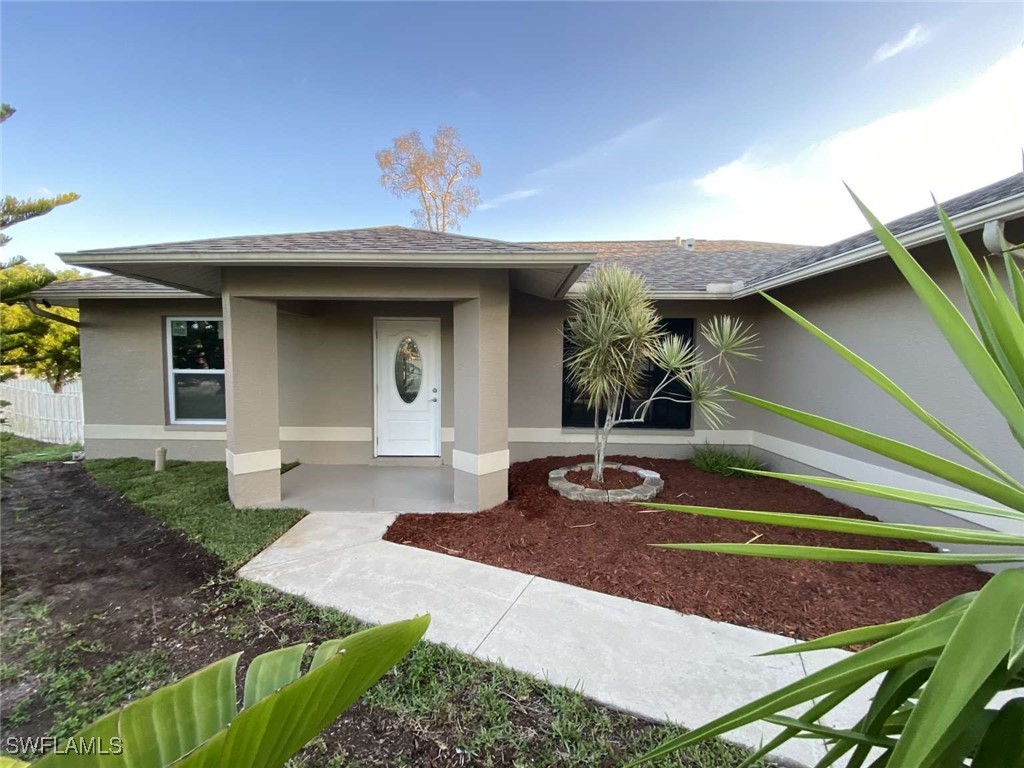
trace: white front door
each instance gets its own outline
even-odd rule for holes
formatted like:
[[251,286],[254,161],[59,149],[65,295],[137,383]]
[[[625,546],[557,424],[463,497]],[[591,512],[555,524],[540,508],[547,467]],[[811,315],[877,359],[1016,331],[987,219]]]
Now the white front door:
[[375,320],[375,456],[440,456],[440,319],[381,319]]

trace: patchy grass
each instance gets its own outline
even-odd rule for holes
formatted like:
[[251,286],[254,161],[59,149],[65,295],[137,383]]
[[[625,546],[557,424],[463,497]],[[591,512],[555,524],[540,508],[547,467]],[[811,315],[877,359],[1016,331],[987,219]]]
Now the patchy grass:
[[[56,584],[25,569],[4,591],[2,689],[22,693],[4,713],[4,730],[67,737],[81,725],[128,701],[240,649],[247,657],[292,643],[318,643],[355,632],[364,626],[352,617],[238,578],[228,571],[207,582],[208,576],[187,578],[184,570],[169,570],[160,599],[152,598],[152,583],[126,572],[121,586],[134,586],[138,596],[121,596],[118,609],[96,593],[99,583],[85,562],[71,561]],[[431,765],[440,768],[608,767],[622,764],[682,730],[610,710],[581,695],[443,646],[422,642],[344,715],[287,764],[292,768]],[[255,509],[236,513],[227,502],[225,472],[222,465],[173,462],[165,473],[153,473],[147,461],[88,461],[87,468],[98,481],[112,485],[140,507],[234,563],[241,552],[260,548],[301,514],[281,509],[271,525]],[[53,513],[88,522],[107,517],[106,527],[120,531],[127,547],[136,546],[142,515],[123,504],[118,512],[91,495],[86,484],[71,503],[40,517],[27,514],[6,533],[29,562],[44,562],[53,544],[37,526],[52,524]],[[650,764],[656,768],[725,768],[739,764],[749,752],[716,740]],[[180,557],[155,544],[152,532],[147,533],[148,561]],[[87,590],[94,609],[60,598],[69,589]],[[47,492],[65,492],[58,475],[46,474]],[[19,471],[18,484],[29,482],[28,468]],[[32,507],[44,505],[45,494],[36,494]],[[203,518],[218,516],[228,522],[211,523]],[[245,536],[244,547],[230,540]]]
[[82,449],[80,445],[68,445],[47,443],[15,435],[9,432],[2,432],[0,436],[0,467],[7,468],[18,466],[29,462],[52,461],[63,461],[70,460],[74,452]]
[[49,732],[70,736],[131,698],[137,698],[170,681],[172,676],[168,663],[169,652],[159,649],[140,650],[122,658],[111,658],[105,643],[99,636],[105,618],[102,614],[75,624],[51,618],[46,604],[29,597],[4,606],[3,622],[5,631],[0,639],[0,647],[4,660],[1,676],[6,687],[33,689],[34,695],[20,697],[4,715],[4,724],[10,726],[24,724],[41,704],[50,718]]
[[181,530],[198,543],[220,557],[232,568],[245,562],[272,542],[305,515],[304,511],[296,509],[234,509],[228,497],[226,468],[222,462],[193,462],[171,461],[164,472],[154,472],[152,462],[138,459],[87,460],[86,467],[96,480],[113,488],[170,527]]
[[761,459],[753,455],[749,450],[744,453],[710,445],[705,445],[695,449],[692,461],[694,466],[705,472],[727,476],[743,476],[746,470],[765,470],[765,464]]
[[[682,729],[650,722],[605,708],[587,700],[580,692],[551,685],[515,671],[433,643],[420,642],[406,659],[365,694],[360,703],[392,726],[407,731],[440,748],[441,757],[435,762],[422,761],[391,753],[387,766],[569,766],[574,768],[619,765],[682,733]],[[258,641],[253,635],[253,616],[275,616],[275,622],[258,628],[261,635],[273,630],[279,643],[318,642],[327,637],[348,635],[366,626],[346,614],[316,606],[252,582],[228,581],[213,607],[224,617],[223,632],[249,644]],[[685,749],[681,754],[650,763],[653,768],[684,766],[691,768],[723,768],[740,764],[749,752],[720,740]],[[288,764],[293,768],[310,768],[327,765],[372,765],[377,763],[341,760],[334,740],[344,721],[313,741],[302,754]]]

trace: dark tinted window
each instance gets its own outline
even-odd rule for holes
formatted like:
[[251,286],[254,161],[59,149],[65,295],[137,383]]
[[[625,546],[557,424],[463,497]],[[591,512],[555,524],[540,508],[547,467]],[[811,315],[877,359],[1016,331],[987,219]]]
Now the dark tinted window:
[[[660,400],[650,405],[643,423],[625,424],[621,427],[689,429],[691,425],[691,404]],[[594,427],[594,413],[586,407],[586,401],[569,382],[567,369],[563,366],[562,426],[567,427]],[[639,397],[627,404],[625,412],[630,413],[650,395],[650,390],[662,381],[664,370],[648,364],[644,388]],[[692,340],[694,323],[692,319],[665,319],[662,324],[667,332]],[[662,393],[684,398],[689,395],[679,382],[675,380]],[[566,338],[563,349],[563,361],[568,357],[569,343]]]
[[170,338],[173,369],[179,370],[224,370],[224,346],[221,320],[177,320],[171,319],[170,324]]

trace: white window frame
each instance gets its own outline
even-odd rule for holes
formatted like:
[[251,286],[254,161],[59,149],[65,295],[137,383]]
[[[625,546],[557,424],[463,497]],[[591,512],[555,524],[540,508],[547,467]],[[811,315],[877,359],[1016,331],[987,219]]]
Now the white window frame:
[[176,415],[175,374],[213,374],[220,373],[226,376],[226,369],[177,369],[173,367],[173,356],[171,323],[175,321],[211,321],[220,322],[224,333],[223,316],[191,315],[187,316],[174,316],[165,318],[165,336],[168,404],[171,425],[183,424],[196,425],[226,425],[226,420],[206,419],[179,419]]

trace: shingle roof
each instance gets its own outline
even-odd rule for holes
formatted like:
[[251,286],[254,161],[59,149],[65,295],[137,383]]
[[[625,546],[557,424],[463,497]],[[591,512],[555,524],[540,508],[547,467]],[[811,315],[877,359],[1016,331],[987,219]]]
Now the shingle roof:
[[[987,186],[941,203],[943,210],[951,217],[980,207],[1024,194],[1024,173],[1019,173]],[[823,247],[813,248],[780,265],[763,275],[761,279],[773,278],[819,262],[825,261],[879,242],[873,231],[869,230]],[[934,207],[929,207],[887,223],[886,226],[894,235],[898,236],[938,222],[937,212]]]
[[[596,255],[595,262],[608,261],[619,263],[643,274],[654,292],[704,291],[708,284],[741,281],[748,287],[766,280],[781,277],[814,264],[828,261],[879,242],[870,230],[823,247],[758,242],[696,240],[691,251],[672,240],[616,241],[510,242],[394,226],[306,233],[219,238],[77,252],[81,254],[223,253],[365,253],[430,254],[458,252],[472,254],[570,252]],[[1024,173],[1018,174],[942,203],[944,210],[951,216],[1024,195]],[[121,291],[137,294],[148,290],[160,295],[192,296],[189,293],[128,278],[110,276],[67,284],[52,284],[36,294],[45,299],[45,292],[98,293]],[[927,208],[888,223],[889,229],[898,236],[933,224],[938,221],[934,208]]]
[[[807,266],[831,259],[879,242],[870,230],[825,246],[817,247],[758,242],[696,240],[692,251],[685,250],[673,240],[529,243],[534,246],[564,250],[597,252],[597,260],[618,263],[642,274],[653,292],[703,291],[709,283],[743,281],[747,285],[784,275]],[[993,203],[1024,194],[1024,172],[942,203],[943,208],[950,217]],[[938,222],[937,214],[933,206],[908,215],[886,224],[892,233],[898,236]],[[585,280],[593,269],[593,265],[580,279]]]
[[79,251],[76,255],[116,254],[191,253],[397,253],[498,253],[541,252],[546,250],[518,243],[396,226],[382,226],[369,228],[285,234],[240,236]]
[[132,278],[114,275],[101,275],[77,280],[64,280],[51,283],[33,292],[31,297],[36,299],[59,300],[70,297],[113,294],[124,295],[142,294],[140,297],[196,297],[197,295],[175,288]]
[[[693,250],[688,250],[674,240],[651,240],[647,241],[587,241],[530,243],[532,246],[571,251],[596,252],[595,263],[608,262],[619,264],[643,275],[649,287],[655,292],[704,291],[708,283],[742,281],[749,283],[763,274],[793,259],[795,255],[812,251],[812,247],[761,242],[693,240]],[[593,264],[580,279],[585,281],[594,269]]]

